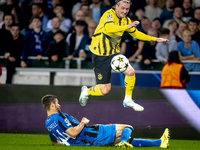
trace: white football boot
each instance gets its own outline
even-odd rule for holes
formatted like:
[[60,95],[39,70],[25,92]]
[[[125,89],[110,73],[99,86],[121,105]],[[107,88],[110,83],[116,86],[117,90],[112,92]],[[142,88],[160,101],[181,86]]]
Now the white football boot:
[[124,107],[130,107],[134,109],[136,111],[143,111],[144,109],[142,106],[136,103],[130,98],[125,97],[124,101],[123,102]]
[[87,104],[88,98],[87,90],[88,90],[87,86],[82,86],[81,91],[80,97],[79,98],[79,102],[81,106],[85,106]]

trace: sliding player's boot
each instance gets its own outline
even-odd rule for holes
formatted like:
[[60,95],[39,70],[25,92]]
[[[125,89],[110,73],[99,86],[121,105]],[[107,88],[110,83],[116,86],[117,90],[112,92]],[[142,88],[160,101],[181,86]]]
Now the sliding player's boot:
[[169,138],[170,138],[169,134],[169,130],[170,129],[166,128],[161,138],[160,137],[161,143],[160,147],[163,148],[168,148],[169,146]]
[[130,98],[129,99],[125,98],[123,102],[124,107],[130,107],[134,109],[136,111],[143,111],[144,109],[142,106],[136,103]]
[[88,99],[88,95],[86,94],[88,89],[87,86],[82,86],[81,91],[80,97],[79,98],[79,102],[81,106],[85,106],[87,103]]
[[121,142],[117,144],[116,143],[115,147],[122,148],[133,148],[133,147],[130,143],[126,142]]

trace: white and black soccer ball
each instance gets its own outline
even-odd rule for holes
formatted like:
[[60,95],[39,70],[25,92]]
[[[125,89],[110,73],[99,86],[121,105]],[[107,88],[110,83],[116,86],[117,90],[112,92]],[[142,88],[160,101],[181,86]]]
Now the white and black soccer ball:
[[111,66],[112,70],[114,70],[116,72],[122,72],[126,71],[129,65],[129,60],[123,55],[119,54],[119,55],[114,56],[111,61]]

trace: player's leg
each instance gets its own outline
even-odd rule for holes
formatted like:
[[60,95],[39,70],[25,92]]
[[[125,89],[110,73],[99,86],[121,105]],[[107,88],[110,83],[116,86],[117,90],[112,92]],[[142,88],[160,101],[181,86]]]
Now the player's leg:
[[132,139],[134,138],[130,139],[129,143],[130,142],[133,146],[138,147],[144,147],[155,146],[163,148],[167,148],[169,145],[169,130],[167,129],[166,128],[161,138],[156,140],[140,139],[134,139],[136,138]]
[[129,66],[125,72],[124,71],[125,77],[124,81],[125,83],[125,96],[124,101],[123,103],[124,107],[130,107],[134,109],[136,111],[143,111],[144,109],[143,107],[139,105],[134,102],[133,102],[132,98],[132,94],[135,84],[135,79],[136,81],[135,75],[135,71],[129,64]]
[[128,141],[130,138],[133,131],[133,127],[129,125],[117,124],[116,125],[116,138],[114,142],[114,143],[116,147],[127,147],[132,148],[132,146],[129,142],[128,144]]
[[88,96],[102,96],[106,94],[108,94],[111,89],[111,85],[110,81],[111,75],[111,69],[110,62],[112,58],[111,56],[101,56],[93,55],[92,58],[93,66],[96,79],[96,80],[98,84],[99,85],[95,85],[89,88],[88,88],[85,86],[83,86],[81,90],[81,94],[79,98],[79,101],[82,106],[85,106],[87,104]]

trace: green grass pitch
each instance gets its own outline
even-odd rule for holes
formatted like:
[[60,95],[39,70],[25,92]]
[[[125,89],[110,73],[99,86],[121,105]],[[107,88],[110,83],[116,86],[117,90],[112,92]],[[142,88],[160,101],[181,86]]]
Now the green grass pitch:
[[[68,147],[66,146],[52,146],[52,145],[48,136],[49,135],[45,135],[41,134],[42,135],[36,134],[18,134],[4,133],[0,133],[0,150],[114,150],[119,149],[121,148],[109,147],[91,147],[71,146]],[[175,140],[171,139],[170,142],[169,150],[199,150],[200,148],[200,141],[194,140]],[[134,147],[134,149],[149,150],[158,150],[162,148],[156,147],[144,147],[140,148]]]

